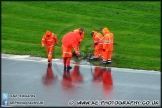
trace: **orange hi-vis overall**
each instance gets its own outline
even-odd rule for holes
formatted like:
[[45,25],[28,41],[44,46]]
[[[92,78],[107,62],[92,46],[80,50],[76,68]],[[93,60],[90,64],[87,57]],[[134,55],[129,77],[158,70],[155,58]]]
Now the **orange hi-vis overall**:
[[58,40],[57,36],[53,33],[47,30],[46,33],[42,38],[41,44],[44,46],[45,44],[46,48],[46,51],[48,55],[48,61],[52,61],[52,54],[54,49],[54,45],[55,43],[58,44]]
[[[82,42],[84,38],[84,31],[81,36],[80,34],[80,37],[78,46],[76,46],[74,47],[74,51],[77,56],[80,55],[80,42]],[[79,29],[76,29],[73,31],[79,33],[80,32]]]
[[72,48],[70,47],[66,47],[62,45],[61,47],[62,51],[62,55],[64,66],[70,66],[70,62],[72,55]]
[[95,46],[94,56],[97,58],[101,57],[102,59],[103,55],[103,37],[101,33],[94,31],[91,32],[95,32],[94,33],[93,37],[92,37],[94,41],[93,45]]
[[64,71],[66,68],[67,66],[67,70],[71,69],[70,65],[70,61],[72,56],[72,48],[78,46],[80,35],[78,33],[74,32],[70,32],[66,34],[65,34],[63,38],[62,39],[62,48],[61,46],[62,52],[62,56],[64,63]]
[[101,62],[106,63],[111,63],[112,57],[113,45],[114,37],[113,33],[112,33],[106,28],[104,28],[103,31],[104,35],[103,48],[105,51],[103,53],[103,61]]

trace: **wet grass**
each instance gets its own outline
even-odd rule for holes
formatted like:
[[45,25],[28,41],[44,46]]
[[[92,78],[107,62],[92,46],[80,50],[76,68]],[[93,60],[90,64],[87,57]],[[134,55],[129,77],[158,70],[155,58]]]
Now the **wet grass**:
[[[116,1],[112,2],[104,1],[87,2],[75,1],[42,1],[38,2],[28,1],[21,2],[15,1],[2,1],[1,4],[1,48],[2,46],[1,52],[11,54],[23,54],[34,56],[43,57],[47,57],[46,50],[41,48],[41,39],[46,30],[48,29],[54,32],[58,37],[59,41],[59,45],[55,47],[55,51],[53,52],[54,58],[61,58],[61,40],[64,34],[77,28],[82,27],[85,29],[85,38],[81,44],[81,53],[84,57],[88,55],[94,51],[91,47],[93,41],[92,40],[90,34],[91,30],[97,30],[102,27],[108,27],[110,31],[114,33],[114,39],[115,43],[113,55],[114,61],[110,66],[115,67],[152,70],[161,70],[160,65],[161,61],[160,42],[161,37],[160,36],[160,1],[152,2],[154,1],[132,1],[128,2],[124,1]],[[100,61],[90,61],[95,65],[100,65]],[[78,58],[73,57],[74,60]]]

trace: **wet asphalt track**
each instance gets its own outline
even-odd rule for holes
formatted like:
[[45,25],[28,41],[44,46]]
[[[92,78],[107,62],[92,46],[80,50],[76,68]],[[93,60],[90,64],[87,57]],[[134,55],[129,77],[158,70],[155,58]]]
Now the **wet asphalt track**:
[[[152,105],[157,106],[161,106],[161,72],[155,71],[136,70],[130,69],[124,69],[112,67],[107,68],[99,67],[95,67],[91,65],[77,65],[73,62],[71,62],[73,68],[68,72],[63,71],[62,60],[54,60],[51,67],[48,64],[46,59],[34,58],[27,56],[13,56],[2,54],[1,61],[1,93],[8,93],[9,96],[8,101],[8,106],[68,106],[127,106],[150,106]],[[32,105],[31,104],[25,105],[25,103],[19,103],[22,102],[30,102],[33,101],[39,102],[39,101],[43,102],[43,105],[41,103]],[[23,98],[19,96],[24,94],[36,97]],[[17,97],[10,97],[14,95]]]

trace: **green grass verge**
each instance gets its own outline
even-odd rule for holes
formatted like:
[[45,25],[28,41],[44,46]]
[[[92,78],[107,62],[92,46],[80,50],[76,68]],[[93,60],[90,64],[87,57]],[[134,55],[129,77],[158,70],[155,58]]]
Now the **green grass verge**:
[[[61,58],[61,40],[64,34],[77,28],[82,27],[85,29],[85,37],[81,45],[81,52],[83,55],[87,55],[93,51],[91,47],[92,41],[90,34],[92,30],[97,30],[102,27],[108,27],[110,31],[114,33],[114,40],[116,44],[114,47],[113,57],[116,58],[110,66],[115,67],[152,70],[161,70],[160,65],[161,61],[160,50],[160,38],[160,1],[153,2],[153,1],[113,1],[110,2],[106,1],[83,1],[85,2],[77,1],[41,1],[37,2],[29,1],[20,2],[16,1],[2,1],[1,4],[1,46],[2,48],[1,53],[16,54],[22,54],[41,57],[47,57],[46,50],[41,48],[41,39],[46,30],[50,30],[55,33],[58,37],[59,41],[59,45],[55,47],[54,58]],[[100,65],[99,61],[91,61],[95,65]]]

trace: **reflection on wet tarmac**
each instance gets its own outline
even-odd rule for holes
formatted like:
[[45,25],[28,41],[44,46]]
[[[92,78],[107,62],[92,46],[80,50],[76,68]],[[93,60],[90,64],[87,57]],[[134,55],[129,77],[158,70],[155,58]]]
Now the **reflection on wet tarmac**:
[[93,77],[93,81],[94,83],[98,82],[102,82],[103,87],[103,91],[105,95],[110,95],[112,91],[113,87],[113,81],[111,73],[111,68],[105,67],[95,67],[94,70],[93,75],[92,73]]
[[52,68],[52,64],[49,63],[47,66],[46,75],[45,74],[42,78],[42,83],[45,85],[49,85],[53,84],[54,80],[58,79],[56,78],[58,77],[54,75]]
[[111,68],[104,68],[102,69],[103,73],[102,75],[103,79],[103,87],[104,93],[105,95],[109,94],[110,95],[112,91],[113,87],[113,81],[111,73]]
[[67,71],[64,70],[63,72],[62,81],[62,85],[64,89],[67,89],[75,87],[76,83],[80,83],[83,82],[83,77],[81,73],[79,68],[81,67],[77,65],[75,65],[73,69],[70,71],[65,70]]
[[80,71],[80,66],[76,65],[75,64],[73,71],[71,73],[72,81],[78,83],[83,82],[83,77]]
[[74,83],[73,85],[72,80],[70,73],[70,71],[65,70],[63,71],[62,82],[62,86],[64,90],[69,89],[74,87]]
[[[54,62],[52,66],[48,66],[46,60],[41,62],[31,62],[31,60],[19,60],[15,59],[2,58],[2,69],[1,73],[2,77],[2,93],[15,94],[32,94],[36,95],[36,98],[9,98],[9,101],[43,101],[45,107],[62,106],[69,106],[70,108],[69,102],[75,102],[70,106],[78,106],[80,105],[86,107],[86,105],[77,104],[77,102],[83,101],[87,101],[92,102],[92,100],[95,100],[107,102],[110,100],[121,101],[129,100],[127,101],[137,100],[141,101],[146,100],[149,102],[156,100],[158,101],[157,105],[142,105],[145,106],[161,106],[161,100],[160,96],[161,86],[161,72],[141,70],[124,69],[112,67],[96,67],[92,65],[78,65],[72,64],[72,69],[68,72],[64,72],[62,63]],[[125,106],[125,104],[119,104],[116,106]],[[105,103],[104,105],[107,107],[111,106]],[[138,104],[130,104],[135,106]],[[35,105],[39,107],[43,105]],[[23,104],[18,106],[24,106]],[[91,105],[87,105],[88,108]]]
[[[62,87],[64,90],[68,89],[73,88],[77,85],[75,84],[82,83],[84,80],[83,76],[80,70],[80,66],[78,65],[74,65],[73,69],[69,70],[71,71],[63,70],[63,71],[61,83]],[[92,73],[93,82],[100,82],[102,83],[104,92],[110,92],[112,89],[113,82],[111,74],[111,68],[101,67],[94,67],[94,71],[92,72],[93,74]],[[54,75],[52,68],[52,64],[48,64],[46,72],[46,76],[45,74],[42,78],[42,81],[44,85],[52,85],[55,79],[56,81],[57,77],[57,76]]]
[[94,69],[93,78],[94,83],[95,82],[99,82],[103,80],[102,75],[103,74],[102,67],[95,67]]

